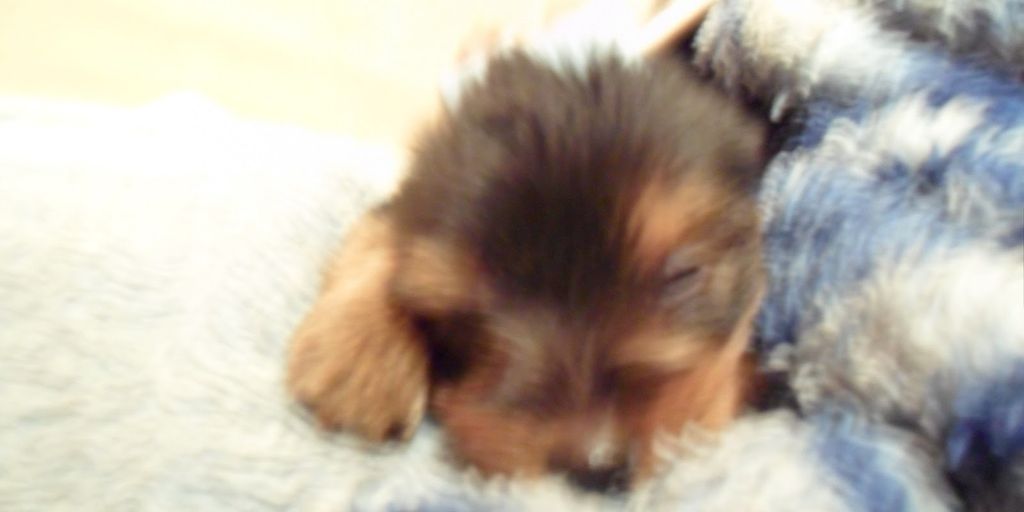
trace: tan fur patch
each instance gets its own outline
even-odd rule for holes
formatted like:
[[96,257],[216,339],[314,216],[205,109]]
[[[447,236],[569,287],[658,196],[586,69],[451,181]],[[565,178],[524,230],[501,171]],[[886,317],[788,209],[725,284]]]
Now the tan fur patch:
[[452,447],[462,461],[470,463],[486,474],[504,474],[536,477],[548,471],[548,455],[557,443],[558,432],[521,411],[502,409],[488,403],[487,399],[500,380],[506,362],[500,354],[490,354],[494,357],[480,359],[470,375],[457,384],[436,388],[431,401],[433,410],[446,429]]
[[668,183],[662,179],[655,179],[638,195],[629,219],[629,230],[635,242],[634,258],[639,268],[650,271],[660,268],[668,254],[687,239],[701,240],[704,222],[718,213],[729,200],[724,191],[698,172],[693,172],[678,183]]
[[418,236],[404,244],[398,271],[392,286],[395,297],[403,306],[418,314],[433,315],[474,310],[486,300],[487,292],[481,281],[476,262],[453,245],[427,236]]
[[383,440],[394,437],[408,438],[420,422],[426,407],[428,374],[426,349],[413,328],[411,318],[395,307],[390,299],[389,286],[396,264],[393,227],[386,217],[378,213],[365,216],[352,231],[334,260],[323,289],[313,308],[297,330],[290,347],[287,371],[287,387],[296,398],[310,407],[323,427],[350,429],[372,440]]
[[744,310],[741,320],[728,338],[711,344],[721,346],[716,350],[703,352],[690,370],[677,373],[674,377],[667,377],[658,384],[651,398],[641,411],[624,417],[623,421],[632,422],[636,438],[640,439],[642,448],[637,457],[634,481],[650,477],[661,464],[654,449],[658,436],[664,435],[673,436],[680,434],[688,424],[712,432],[719,431],[733,421],[741,412],[753,382],[754,366],[746,352],[752,335],[755,315],[759,308],[761,296],[760,290],[754,299]]
[[[535,477],[548,472],[583,470],[618,464],[622,459],[623,431],[619,429],[614,417],[589,415],[585,413],[566,415],[536,415],[526,411],[498,406],[491,400],[493,388],[499,379],[503,365],[487,367],[479,366],[476,373],[460,383],[450,386],[443,386],[436,390],[432,405],[435,412],[447,431],[451,445],[461,460],[472,464],[486,474],[500,474]],[[595,430],[595,424],[603,427]]]
[[714,340],[710,340],[696,333],[687,331],[677,332],[659,325],[652,325],[623,340],[612,348],[611,361],[615,368],[627,371],[638,371],[647,374],[661,374],[686,370],[698,364],[705,359],[707,353],[715,348]]
[[689,371],[681,372],[660,382],[646,408],[637,415],[624,419],[633,423],[635,438],[640,441],[634,469],[634,480],[641,480],[650,476],[661,465],[654,448],[661,435],[678,436],[689,424],[712,432],[722,429],[738,415],[742,407],[749,375],[749,366],[741,355],[722,352],[704,352],[704,358]]

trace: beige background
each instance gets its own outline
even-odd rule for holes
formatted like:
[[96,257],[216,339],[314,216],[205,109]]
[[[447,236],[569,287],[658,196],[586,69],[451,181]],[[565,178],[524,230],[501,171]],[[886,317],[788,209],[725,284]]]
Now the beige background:
[[382,141],[401,141],[435,106],[438,76],[451,65],[459,45],[497,27],[533,27],[581,2],[577,0],[77,0],[0,0],[0,94],[80,100],[119,105],[140,105],[170,93],[186,90],[199,91],[247,118],[299,124],[311,128]]

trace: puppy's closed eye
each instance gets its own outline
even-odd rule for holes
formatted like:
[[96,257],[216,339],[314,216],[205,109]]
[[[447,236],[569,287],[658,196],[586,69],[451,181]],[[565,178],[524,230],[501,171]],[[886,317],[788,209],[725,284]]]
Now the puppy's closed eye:
[[692,249],[683,248],[675,251],[668,257],[663,270],[663,282],[665,298],[671,303],[681,303],[699,291],[703,275],[701,263],[697,258]]
[[680,268],[675,268],[669,269],[665,280],[666,284],[669,288],[679,288],[691,284],[697,277],[701,267],[694,265],[684,266]]

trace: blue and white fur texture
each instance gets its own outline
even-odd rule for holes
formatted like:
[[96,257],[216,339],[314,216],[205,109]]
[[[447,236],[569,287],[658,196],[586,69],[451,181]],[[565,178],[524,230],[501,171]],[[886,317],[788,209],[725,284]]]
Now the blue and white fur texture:
[[[874,10],[838,2],[791,0],[731,0],[720,3],[705,23],[698,40],[698,61],[734,92],[756,95],[773,105],[773,116],[791,119],[800,126],[768,168],[761,197],[770,288],[760,317],[758,349],[767,361],[787,369],[806,422],[814,424],[819,461],[840,484],[849,510],[932,510],[930,498],[954,510],[1013,510],[1024,506],[1024,86],[1008,71],[1021,65],[1021,34],[1004,23],[1024,19],[1022,2],[861,2]],[[936,34],[931,41],[917,41],[885,24],[914,19],[913,35]],[[986,50],[968,60],[962,50],[973,43]],[[897,450],[878,438],[905,439]],[[921,24],[925,19],[937,23],[932,31]]]

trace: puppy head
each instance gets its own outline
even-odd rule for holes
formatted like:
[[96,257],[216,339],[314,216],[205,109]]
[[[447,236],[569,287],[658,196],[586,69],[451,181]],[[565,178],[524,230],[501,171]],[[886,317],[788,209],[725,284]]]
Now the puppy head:
[[757,216],[753,196],[760,172],[761,129],[715,92],[702,85],[678,63],[654,62],[629,66],[611,58],[594,58],[582,72],[556,70],[522,54],[512,54],[493,61],[484,79],[464,93],[459,106],[423,138],[411,173],[390,207],[399,231],[400,264],[393,286],[395,300],[419,319],[433,352],[434,385],[432,406],[459,456],[488,473],[535,474],[564,471],[593,486],[642,477],[654,468],[653,446],[659,433],[676,433],[690,423],[713,430],[727,423],[739,410],[746,382],[743,352],[760,284]]

